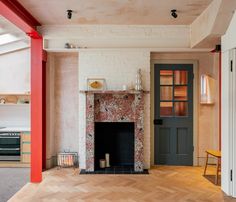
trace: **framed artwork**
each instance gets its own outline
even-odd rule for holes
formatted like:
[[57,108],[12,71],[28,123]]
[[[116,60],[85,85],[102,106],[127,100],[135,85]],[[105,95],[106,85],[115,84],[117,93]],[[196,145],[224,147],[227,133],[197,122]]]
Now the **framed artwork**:
[[88,78],[87,81],[87,89],[90,90],[106,90],[106,82],[104,78]]

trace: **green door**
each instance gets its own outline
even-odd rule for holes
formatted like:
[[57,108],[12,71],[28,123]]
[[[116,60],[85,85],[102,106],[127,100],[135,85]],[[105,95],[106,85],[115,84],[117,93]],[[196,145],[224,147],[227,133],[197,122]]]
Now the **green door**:
[[156,64],[154,69],[155,77],[154,81],[155,95],[155,113],[154,117],[155,143],[155,164],[176,165],[193,165],[193,64]]

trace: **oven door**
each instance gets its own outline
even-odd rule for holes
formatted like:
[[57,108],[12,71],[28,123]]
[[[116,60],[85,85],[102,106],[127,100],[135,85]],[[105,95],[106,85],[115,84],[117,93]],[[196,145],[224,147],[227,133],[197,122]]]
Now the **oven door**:
[[5,133],[4,135],[0,135],[0,160],[19,160],[20,158],[20,136],[7,136]]

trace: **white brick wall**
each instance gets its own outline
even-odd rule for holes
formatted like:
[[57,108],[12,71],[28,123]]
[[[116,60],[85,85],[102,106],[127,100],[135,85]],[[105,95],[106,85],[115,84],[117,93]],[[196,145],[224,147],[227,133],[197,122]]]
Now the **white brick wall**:
[[[135,50],[121,49],[115,50],[89,50],[81,51],[79,57],[79,90],[87,90],[86,82],[87,78],[105,78],[107,85],[107,89],[112,90],[117,90],[122,89],[122,85],[125,84],[130,86],[135,84],[135,79],[136,73],[138,68],[141,68],[142,72],[143,80],[143,86],[145,90],[150,90],[150,52],[146,51]],[[85,124],[85,95],[81,93],[79,95],[79,135],[80,163],[80,167],[85,169]],[[147,94],[145,101],[145,138],[144,148],[145,166],[146,168],[150,167],[150,94]]]

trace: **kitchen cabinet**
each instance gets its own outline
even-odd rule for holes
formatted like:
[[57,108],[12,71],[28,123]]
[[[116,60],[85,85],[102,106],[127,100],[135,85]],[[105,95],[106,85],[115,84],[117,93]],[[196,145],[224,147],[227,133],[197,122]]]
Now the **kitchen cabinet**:
[[30,132],[21,132],[21,162],[24,163],[30,163],[31,155],[31,137]]

